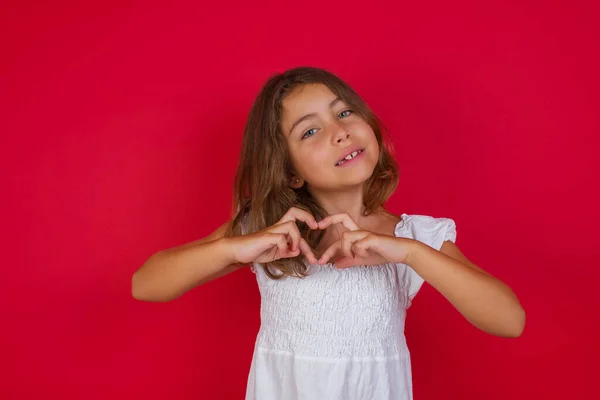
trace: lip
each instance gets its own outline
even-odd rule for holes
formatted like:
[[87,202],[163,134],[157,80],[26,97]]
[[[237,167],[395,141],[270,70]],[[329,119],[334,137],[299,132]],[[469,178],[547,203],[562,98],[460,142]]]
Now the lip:
[[[351,148],[347,151],[344,154],[340,159],[338,159],[334,165],[337,166],[341,166],[337,164],[347,157],[347,156],[356,151],[361,151],[361,153],[359,155],[363,153],[365,149],[360,147],[354,147],[352,148]],[[351,161],[355,159],[350,160]]]

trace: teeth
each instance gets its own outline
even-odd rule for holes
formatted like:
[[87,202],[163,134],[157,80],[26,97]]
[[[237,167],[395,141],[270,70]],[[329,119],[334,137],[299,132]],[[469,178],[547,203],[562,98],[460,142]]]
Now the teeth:
[[354,152],[345,157],[345,160],[349,160],[355,157],[359,152],[357,151]]
[[340,165],[346,162],[347,161],[352,159],[358,155],[358,154],[362,152],[359,150],[360,151],[355,151],[347,156],[343,159],[339,161],[337,165]]

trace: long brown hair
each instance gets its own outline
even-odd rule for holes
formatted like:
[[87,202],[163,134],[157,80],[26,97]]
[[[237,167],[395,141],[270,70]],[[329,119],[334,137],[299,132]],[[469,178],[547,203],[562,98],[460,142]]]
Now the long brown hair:
[[[293,171],[288,152],[287,144],[281,130],[282,104],[284,98],[300,85],[311,84],[323,84],[348,105],[355,113],[366,121],[374,131],[379,147],[379,158],[373,174],[364,184],[364,215],[368,215],[383,208],[385,203],[395,190],[398,183],[398,168],[391,154],[392,147],[380,121],[358,94],[344,81],[326,70],[312,67],[298,67],[273,76],[264,85],[251,107],[245,128],[237,171],[235,177],[233,199],[233,221],[225,236],[233,236],[242,234],[242,223],[244,234],[254,233],[276,223],[292,206],[308,211],[319,221],[328,214],[310,194],[305,185],[298,189],[293,189],[289,185]],[[266,273],[272,280],[287,276],[304,277],[308,275],[308,267],[303,263],[302,254],[294,258],[278,260],[262,265]],[[305,223],[297,223],[302,236],[313,249],[317,247],[323,235],[323,231],[311,231]]]

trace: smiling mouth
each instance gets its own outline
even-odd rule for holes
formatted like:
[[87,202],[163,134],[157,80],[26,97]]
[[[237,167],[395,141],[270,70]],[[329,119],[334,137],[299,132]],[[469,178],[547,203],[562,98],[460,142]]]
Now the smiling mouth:
[[362,150],[358,150],[353,152],[345,157],[345,158],[337,162],[335,165],[338,166],[342,165],[347,162],[351,160],[360,154],[365,150],[363,148]]

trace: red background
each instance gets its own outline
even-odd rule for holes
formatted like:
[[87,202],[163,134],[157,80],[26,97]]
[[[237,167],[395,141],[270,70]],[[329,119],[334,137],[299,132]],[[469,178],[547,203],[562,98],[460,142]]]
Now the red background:
[[525,334],[518,340],[495,338],[473,328],[432,288],[425,285],[408,314],[407,335],[413,358],[416,399],[598,399],[598,230],[600,203],[598,192],[599,77],[597,8],[589,2],[558,1],[466,2],[245,2],[166,2],[162,5],[128,1],[112,2],[3,2],[1,9],[1,64],[2,232],[0,395],[1,399],[242,399],[259,319],[259,297],[253,274],[247,269],[211,283],[168,304],[149,304],[131,299],[130,276],[153,252],[205,236],[229,216],[231,188],[245,117],[255,94],[270,74],[299,64],[326,67],[351,83],[383,119],[393,138],[402,172],[400,187],[388,205],[393,211],[455,218],[459,245],[469,258],[514,287],[529,315]]

